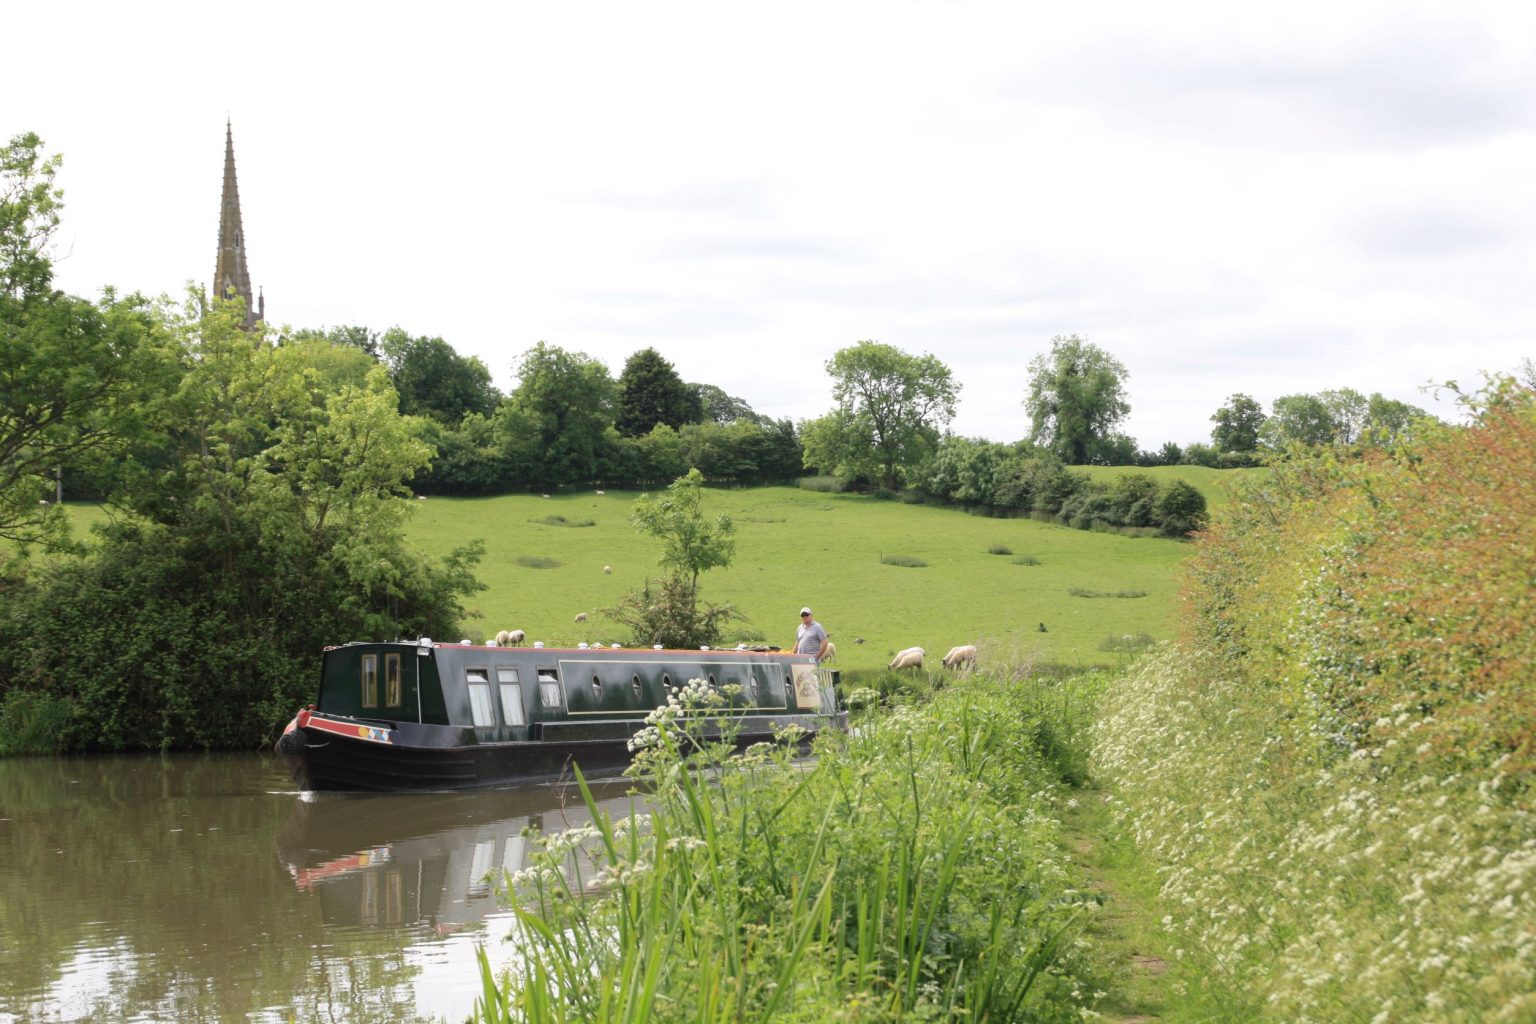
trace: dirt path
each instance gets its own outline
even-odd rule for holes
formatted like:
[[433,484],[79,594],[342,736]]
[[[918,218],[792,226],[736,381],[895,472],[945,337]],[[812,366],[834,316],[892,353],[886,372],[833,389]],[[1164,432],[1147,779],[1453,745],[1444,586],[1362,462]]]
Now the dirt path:
[[1105,973],[1100,985],[1105,994],[1097,1009],[1113,1024],[1145,1024],[1164,1020],[1169,1008],[1169,948],[1157,902],[1158,881],[1129,848],[1111,838],[1110,821],[1103,792],[1090,789],[1078,792],[1075,805],[1064,817],[1066,843],[1088,889],[1102,894],[1103,906],[1085,932]]

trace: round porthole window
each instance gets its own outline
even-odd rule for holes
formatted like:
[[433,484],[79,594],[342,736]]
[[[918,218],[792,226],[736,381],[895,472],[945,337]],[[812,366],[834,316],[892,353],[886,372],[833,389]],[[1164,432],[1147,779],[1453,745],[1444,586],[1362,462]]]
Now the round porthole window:
[[643,689],[641,680],[638,674],[632,675],[632,688],[636,698],[643,698]]
[[595,673],[592,677],[592,690],[595,701],[601,701],[603,693],[603,685],[599,677]]
[[712,672],[708,677],[708,681],[709,685],[712,689],[717,688],[717,683],[715,675]]

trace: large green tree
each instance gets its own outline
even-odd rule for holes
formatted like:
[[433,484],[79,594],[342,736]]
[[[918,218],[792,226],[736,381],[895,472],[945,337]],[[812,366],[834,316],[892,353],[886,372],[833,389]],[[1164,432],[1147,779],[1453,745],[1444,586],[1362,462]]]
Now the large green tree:
[[961,386],[946,365],[930,354],[914,356],[890,345],[865,340],[837,352],[825,366],[833,381],[834,411],[806,432],[806,461],[849,477],[876,476],[885,488],[894,489],[901,485],[904,475],[914,470],[936,445],[945,426],[953,419]]
[[1097,448],[1113,440],[1116,428],[1131,411],[1124,391],[1128,373],[1123,364],[1097,346],[1075,335],[1053,337],[1049,353],[1036,356],[1029,365],[1030,386],[1024,402],[1031,419],[1031,441],[1057,455],[1065,463],[1079,465],[1089,463]]
[[1244,453],[1256,451],[1259,447],[1260,431],[1266,418],[1260,403],[1246,394],[1234,393],[1209,419],[1217,425],[1211,431],[1212,441],[1217,451],[1223,453]]
[[287,714],[312,696],[313,656],[321,646],[346,640],[457,634],[463,613],[459,599],[475,590],[472,547],[439,563],[406,546],[403,525],[414,507],[406,483],[432,456],[419,434],[423,420],[400,415],[385,369],[374,365],[360,383],[348,372],[332,378],[316,366],[310,345],[272,345],[263,327],[242,332],[239,304],[218,302],[205,314],[194,301],[183,318],[169,325],[185,354],[180,381],[145,408],[151,429],[120,478],[125,515],[106,527],[94,552],[39,568],[9,599],[0,623],[1,716],[23,717],[27,707],[64,708],[56,742],[68,749],[248,747],[269,741]]
[[520,384],[496,414],[498,432],[506,444],[509,458],[531,481],[548,486],[590,482],[598,477],[614,422],[615,385],[606,367],[594,358],[540,342],[521,356],[515,369]]
[[61,158],[42,156],[42,140],[30,133],[16,136],[0,150],[0,538],[23,543],[62,541],[65,520],[48,509],[61,473],[117,457],[142,426],[140,403],[168,380],[175,367],[169,345],[154,306],[137,295],[121,299],[108,289],[97,303],[70,296],[52,289],[51,239],[59,224],[63,192],[54,184]]
[[696,389],[682,381],[671,363],[666,360],[652,347],[635,352],[627,361],[618,381],[618,404],[616,416],[616,426],[620,434],[627,437],[635,437],[647,434],[659,423],[679,430],[684,424],[698,422],[704,418],[701,400]]
[[428,416],[450,427],[457,427],[469,414],[491,415],[502,397],[493,385],[490,372],[478,358],[461,356],[442,338],[410,335],[398,326],[385,332],[379,343],[394,386],[400,397],[400,411],[407,414]]

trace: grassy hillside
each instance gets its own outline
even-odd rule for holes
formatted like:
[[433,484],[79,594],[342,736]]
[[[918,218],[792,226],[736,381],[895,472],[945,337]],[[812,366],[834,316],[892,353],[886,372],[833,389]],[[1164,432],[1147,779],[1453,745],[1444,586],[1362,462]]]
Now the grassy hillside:
[[[706,513],[730,515],[737,527],[737,552],[732,568],[707,573],[702,580],[705,599],[735,604],[748,618],[737,637],[787,646],[793,639],[799,607],[808,603],[832,636],[843,668],[882,668],[901,647],[922,646],[935,658],[957,643],[1003,643],[1024,658],[1073,664],[1115,664],[1123,636],[1170,637],[1174,614],[1174,567],[1193,550],[1184,542],[1084,532],[1024,519],[991,519],[946,509],[780,487],[707,491]],[[408,534],[412,543],[434,556],[479,537],[488,547],[476,574],[488,587],[470,603],[477,613],[465,632],[477,641],[513,627],[549,644],[624,640],[622,631],[599,613],[656,571],[660,543],[635,532],[628,520],[635,492],[583,493],[551,497],[432,498],[418,502]],[[95,506],[69,506],[80,534],[106,515]],[[882,564],[883,555],[922,560],[926,568]],[[589,614],[586,624],[572,622],[578,611]],[[1006,547],[1012,554],[990,554],[992,547]]]
[[[896,650],[916,644],[939,656],[952,645],[981,641],[1006,643],[1028,657],[1071,663],[1113,663],[1118,657],[1100,646],[1128,634],[1172,635],[1174,568],[1192,549],[1182,542],[1082,532],[1023,519],[987,519],[951,510],[779,487],[707,492],[706,513],[730,515],[738,529],[734,566],[704,575],[705,598],[735,603],[748,617],[742,637],[786,645],[793,640],[799,606],[809,604],[832,636],[844,668],[870,668],[885,665]],[[471,635],[478,639],[504,628],[521,628],[546,643],[624,639],[598,612],[656,572],[660,543],[635,533],[628,520],[634,493],[422,500],[410,531],[412,542],[436,555],[477,536],[488,544],[478,576],[489,586],[479,597]],[[882,555],[921,559],[926,568],[882,564]],[[579,627],[572,618],[584,610],[590,619]],[[1013,554],[989,554],[992,546],[1007,547]]]

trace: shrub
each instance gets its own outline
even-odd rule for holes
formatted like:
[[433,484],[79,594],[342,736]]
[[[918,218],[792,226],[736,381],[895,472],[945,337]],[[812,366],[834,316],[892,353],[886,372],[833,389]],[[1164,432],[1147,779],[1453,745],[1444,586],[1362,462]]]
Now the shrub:
[[550,569],[559,567],[562,563],[558,560],[551,557],[523,555],[518,557],[514,560],[516,565],[534,569]]
[[1031,566],[1035,566],[1043,564],[1038,557],[1031,555],[1021,555],[1013,558],[1013,564]]
[[591,527],[597,525],[594,519],[568,519],[562,515],[553,514],[537,519],[528,520],[533,524],[557,527],[569,527],[576,528]]
[[1069,588],[1069,594],[1074,597],[1089,598],[1138,598],[1145,597],[1148,592],[1139,590],[1103,591],[1093,590],[1077,587]]
[[912,556],[900,555],[882,555],[881,560],[882,564],[904,567],[926,567],[927,563],[923,560]]
[[1012,555],[1013,551],[1007,545],[1001,544],[993,544],[988,547],[988,553],[995,555]]
[[797,479],[796,485],[801,489],[822,493],[840,493],[847,490],[847,483],[839,477],[823,475],[822,476],[802,477]]

